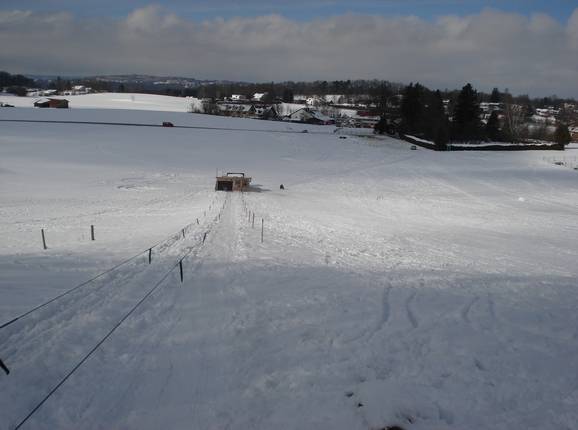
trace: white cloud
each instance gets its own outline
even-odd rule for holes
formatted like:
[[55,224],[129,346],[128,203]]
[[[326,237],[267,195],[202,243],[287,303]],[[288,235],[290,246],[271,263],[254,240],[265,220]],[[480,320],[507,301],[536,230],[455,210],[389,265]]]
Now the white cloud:
[[21,11],[0,11],[0,65],[11,72],[63,74],[142,73],[258,81],[287,80],[379,78],[405,82],[420,81],[432,87],[455,88],[469,81],[485,91],[496,85],[514,92],[538,95],[557,94],[578,97],[578,8],[566,23],[561,23],[542,13],[530,17],[486,9],[478,14],[464,17],[452,16],[441,17],[432,22],[414,17],[385,17],[348,14],[306,22],[294,21],[275,15],[246,18],[217,19],[199,22],[183,19],[157,6],[149,6],[132,11],[125,19],[79,19],[65,13],[46,14]]

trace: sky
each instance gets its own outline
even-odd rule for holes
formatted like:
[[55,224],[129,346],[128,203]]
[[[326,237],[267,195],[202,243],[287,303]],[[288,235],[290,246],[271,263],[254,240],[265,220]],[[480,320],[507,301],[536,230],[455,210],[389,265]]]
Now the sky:
[[51,75],[85,75],[131,73],[249,81],[381,79],[405,83],[418,81],[432,88],[459,88],[469,81],[483,92],[495,87],[533,96],[557,95],[578,98],[578,2],[571,0],[513,0],[489,1],[465,0],[296,0],[194,1],[176,0],[153,3],[141,0],[1,0],[0,8],[0,69],[15,73]]

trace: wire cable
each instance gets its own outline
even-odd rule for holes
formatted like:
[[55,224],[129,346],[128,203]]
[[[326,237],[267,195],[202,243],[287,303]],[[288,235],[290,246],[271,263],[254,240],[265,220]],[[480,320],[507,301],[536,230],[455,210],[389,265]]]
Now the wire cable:
[[[199,248],[190,248],[169,270],[128,312],[120,319],[94,347],[67,373],[34,407],[16,426],[13,430],[19,430],[43,405],[81,366],[85,363],[112,334],[150,297],[163,283],[173,271],[177,267],[181,264],[181,262],[191,254],[195,249],[199,249],[204,245],[201,243]],[[219,214],[223,211],[225,206],[224,205]],[[207,233],[211,231],[211,227]]]
[[[112,272],[122,266],[128,263],[152,249],[157,247],[179,233],[178,232],[172,234],[158,242],[156,244],[121,262],[109,269],[99,274],[80,284],[75,286],[70,289],[43,303],[38,305],[31,309],[0,325],[0,330],[5,328],[11,325],[17,321],[39,310],[63,297],[76,291],[102,277]],[[196,223],[190,223],[178,230],[181,232]]]

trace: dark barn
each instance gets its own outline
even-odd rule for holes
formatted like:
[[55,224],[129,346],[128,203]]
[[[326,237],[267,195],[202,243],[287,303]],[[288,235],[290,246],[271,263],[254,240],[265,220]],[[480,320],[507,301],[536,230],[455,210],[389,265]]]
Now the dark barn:
[[46,99],[41,99],[37,101],[34,103],[34,107],[43,108],[68,108],[69,106],[69,101],[65,99],[58,99],[48,98]]
[[230,172],[223,176],[217,176],[216,180],[215,191],[242,191],[248,188],[252,178],[246,177],[244,173],[232,173]]

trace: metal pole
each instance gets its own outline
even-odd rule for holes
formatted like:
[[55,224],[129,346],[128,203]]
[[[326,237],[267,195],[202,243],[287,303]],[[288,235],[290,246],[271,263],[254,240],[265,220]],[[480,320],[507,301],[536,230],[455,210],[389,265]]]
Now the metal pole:
[[180,278],[182,284],[183,282],[183,269],[182,260],[180,260],[179,262],[180,274]]
[[148,256],[148,260],[149,264],[151,264],[152,258],[152,248],[149,248]]
[[94,241],[95,239],[94,225],[91,225],[91,240]]
[[43,249],[46,250],[47,248],[45,237],[44,229],[41,229],[42,240],[43,244]]

